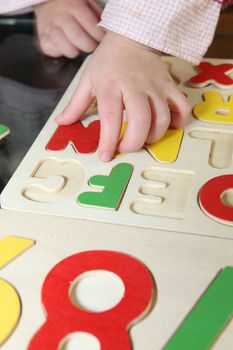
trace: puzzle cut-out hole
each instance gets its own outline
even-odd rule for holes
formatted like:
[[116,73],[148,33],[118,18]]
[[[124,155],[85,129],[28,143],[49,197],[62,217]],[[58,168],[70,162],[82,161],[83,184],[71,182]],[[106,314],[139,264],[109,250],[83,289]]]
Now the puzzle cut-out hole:
[[222,169],[230,167],[232,163],[233,149],[233,132],[226,130],[217,130],[211,129],[213,130],[203,129],[194,129],[188,134],[194,138],[204,140],[211,141],[211,145],[209,154],[209,158],[208,162],[211,166],[215,168]]
[[215,111],[216,114],[227,116],[229,114],[230,110],[227,108],[217,108]]
[[145,197],[134,201],[130,204],[130,208],[135,214],[159,216],[163,217],[180,219],[184,217],[187,199],[191,186],[193,173],[189,172],[170,170],[172,169],[165,170],[149,168],[144,170],[141,176],[145,180],[154,182],[143,184],[139,189],[139,193],[143,194]]
[[[233,188],[231,189],[229,189],[223,192],[220,197],[221,200],[224,205],[230,208],[233,208]],[[233,187],[233,184],[232,185]]]
[[142,194],[155,196],[157,191],[157,189],[164,189],[170,184],[163,182],[156,182],[152,184],[146,184],[139,188],[139,192]]
[[84,332],[74,332],[63,339],[60,344],[58,350],[100,350],[101,348],[100,342],[98,340],[94,335]]
[[101,312],[109,310],[116,306],[120,302],[124,295],[125,291],[124,284],[120,277],[113,273],[109,271],[94,270],[85,273],[81,275],[75,280],[72,283],[70,291],[70,297],[73,304],[82,309],[87,310],[93,312]]
[[36,167],[31,176],[33,181],[34,182],[24,187],[21,192],[22,196],[29,200],[36,202],[48,203],[62,201],[76,193],[78,189],[84,181],[85,174],[82,166],[78,161],[70,160],[62,160],[55,158],[50,158],[40,161]]

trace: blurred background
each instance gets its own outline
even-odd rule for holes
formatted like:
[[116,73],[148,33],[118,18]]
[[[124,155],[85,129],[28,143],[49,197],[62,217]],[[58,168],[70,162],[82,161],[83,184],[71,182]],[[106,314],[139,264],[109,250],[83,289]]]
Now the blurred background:
[[11,130],[10,135],[0,141],[0,191],[2,190],[14,172],[58,102],[82,63],[85,57],[83,56],[73,60],[64,58],[53,58],[47,57],[40,52],[36,40],[36,36],[34,32],[34,18],[33,14],[29,14],[12,17],[0,17],[0,123],[8,126]]

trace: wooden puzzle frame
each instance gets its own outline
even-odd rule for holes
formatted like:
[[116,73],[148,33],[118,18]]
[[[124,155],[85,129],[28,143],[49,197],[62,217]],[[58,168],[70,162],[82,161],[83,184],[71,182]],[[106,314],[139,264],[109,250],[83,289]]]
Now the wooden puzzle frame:
[[[109,252],[113,251],[128,255],[144,264],[153,276],[155,285],[155,298],[152,309],[143,320],[131,325],[129,333],[133,350],[139,350],[143,349],[156,350],[166,349],[165,346],[174,335],[184,320],[198,303],[224,269],[225,266],[232,266],[233,262],[232,250],[233,246],[232,240],[171,232],[113,225],[61,217],[47,216],[41,216],[34,214],[1,210],[0,215],[1,222],[0,245],[16,240],[24,242],[28,241],[31,246],[29,250],[22,252],[21,256],[17,256],[16,243],[11,255],[17,257],[1,269],[0,279],[4,279],[15,287],[20,297],[22,308],[21,316],[17,327],[9,338],[2,346],[3,350],[22,349],[27,349],[32,338],[46,320],[41,298],[42,287],[46,277],[53,269],[65,259],[69,259],[74,255],[87,252],[91,255],[91,251],[102,250]],[[221,334],[210,350],[226,350],[232,348],[233,323],[231,322]],[[222,291],[221,296],[224,300],[224,290],[228,291],[231,296],[232,284],[230,280]],[[198,337],[194,337],[188,332],[191,336],[190,349],[195,346]],[[214,307],[219,307],[222,313],[222,300],[218,298],[219,304],[215,302]],[[205,317],[211,317],[212,309],[205,312]],[[60,307],[59,313],[63,310],[61,302]],[[18,236],[10,239],[9,235]],[[78,268],[74,263],[73,268]]]
[[[46,146],[57,128],[54,118],[64,109],[76,87],[80,76],[79,72],[29,151],[4,190],[1,196],[1,201],[3,209],[10,209],[62,216],[149,228],[151,228],[233,239],[232,229],[233,219],[223,223],[217,217],[212,218],[204,213],[200,206],[198,199],[199,192],[205,183],[215,177],[233,174],[233,110],[229,101],[228,109],[229,121],[226,122],[225,107],[224,103],[220,106],[219,119],[223,118],[224,122],[213,121],[205,122],[193,117],[185,128],[182,141],[177,159],[172,163],[161,163],[156,160],[144,149],[134,153],[122,155],[114,159],[109,163],[103,163],[98,158],[97,152],[86,155],[76,153],[71,145],[61,151],[47,151]],[[100,208],[82,206],[77,203],[77,198],[81,193],[93,191],[88,184],[89,179],[96,175],[109,176],[113,168],[122,162],[133,165],[133,172],[118,209],[113,211]],[[187,95],[191,105],[194,109],[203,102],[202,96],[212,92],[221,94],[226,103],[229,95],[233,94],[233,89],[220,89],[213,85],[202,88],[191,87],[188,83],[189,79],[196,74],[195,68],[190,64],[175,58],[164,57],[164,61],[169,65],[171,73],[179,79],[179,88]],[[67,173],[62,178],[60,173],[55,174],[49,170],[50,164],[53,168],[66,166]],[[82,122],[86,126],[98,117],[92,115]],[[39,176],[48,178],[38,178],[34,176],[42,164],[45,168]],[[222,61],[213,58],[206,61],[216,64]],[[28,199],[32,189],[34,200]],[[223,62],[233,63],[232,59]],[[43,198],[41,203],[41,192],[43,192]],[[63,191],[65,185],[67,191]],[[229,150],[226,155],[225,149]]]

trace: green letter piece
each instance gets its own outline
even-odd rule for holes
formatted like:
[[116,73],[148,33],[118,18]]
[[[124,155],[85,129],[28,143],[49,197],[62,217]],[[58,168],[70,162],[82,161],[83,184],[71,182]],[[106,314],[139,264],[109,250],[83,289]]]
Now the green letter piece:
[[98,207],[110,209],[117,210],[119,206],[133,171],[133,165],[126,163],[120,163],[113,168],[110,175],[108,176],[97,175],[90,178],[89,181],[89,185],[92,186],[103,188],[103,192],[87,192],[81,193],[78,197],[78,203],[82,205]]
[[10,129],[4,125],[2,124],[0,124],[0,140],[2,139],[10,133]]
[[216,278],[200,299],[164,348],[164,350],[205,350],[210,349],[214,342],[229,322],[233,315],[233,267],[225,267]]

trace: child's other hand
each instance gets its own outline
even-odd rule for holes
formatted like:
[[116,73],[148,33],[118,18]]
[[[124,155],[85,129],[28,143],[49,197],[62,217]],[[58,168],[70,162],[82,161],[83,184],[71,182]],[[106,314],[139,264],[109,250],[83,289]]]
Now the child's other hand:
[[[83,73],[78,87],[70,103],[65,110],[57,119],[58,124],[70,124],[80,119],[96,96],[97,100],[98,110],[101,122],[101,131],[99,147],[99,156],[104,161],[111,160],[116,149],[121,152],[129,152],[139,150],[145,143],[153,143],[162,137],[170,125],[176,128],[183,126],[190,113],[190,108],[186,98],[177,88],[169,74],[166,65],[162,62],[159,54],[146,47],[115,33],[108,32],[88,63]],[[118,145],[120,132],[122,123],[123,109],[125,109],[128,123],[124,136]]]
[[55,57],[64,56],[71,58],[77,57],[81,51],[89,53],[93,51],[104,36],[104,31],[97,27],[97,23],[99,22],[102,9],[94,0],[52,0],[35,6],[34,5],[34,10],[36,17],[36,25],[40,47],[45,54]]

